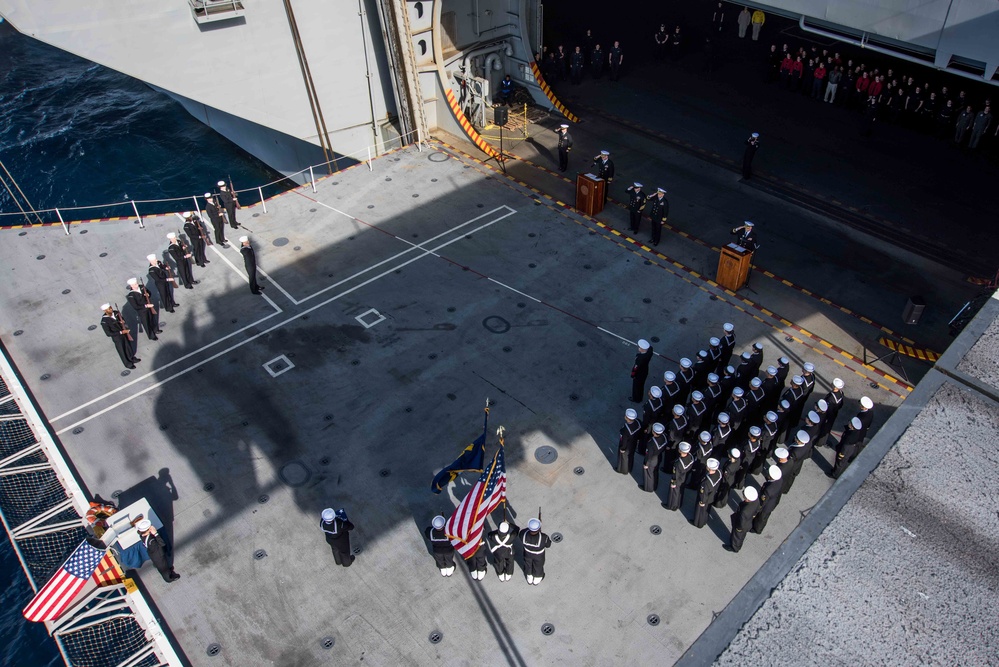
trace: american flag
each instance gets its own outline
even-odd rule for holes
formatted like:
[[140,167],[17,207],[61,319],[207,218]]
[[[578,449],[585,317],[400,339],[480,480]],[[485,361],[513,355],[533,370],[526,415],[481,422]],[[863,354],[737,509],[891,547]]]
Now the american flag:
[[35,596],[22,613],[27,620],[37,622],[49,621],[58,618],[74,601],[94,574],[97,567],[104,556],[106,550],[95,548],[84,540],[56,573]]
[[455,548],[463,558],[468,559],[473,555],[479,546],[486,517],[506,499],[506,475],[502,445],[494,457],[491,466],[485,470],[471,490],[461,502],[445,526],[445,530]]

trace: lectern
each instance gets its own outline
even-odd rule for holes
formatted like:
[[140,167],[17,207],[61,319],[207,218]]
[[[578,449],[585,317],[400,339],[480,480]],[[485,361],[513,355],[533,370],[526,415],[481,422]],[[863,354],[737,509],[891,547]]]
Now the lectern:
[[723,287],[732,291],[736,291],[746,284],[748,276],[752,255],[748,250],[734,243],[730,243],[722,248],[719,259],[716,282]]
[[594,216],[603,210],[604,202],[604,190],[606,186],[605,180],[590,173],[585,174],[578,174],[576,186],[576,210],[590,216]]

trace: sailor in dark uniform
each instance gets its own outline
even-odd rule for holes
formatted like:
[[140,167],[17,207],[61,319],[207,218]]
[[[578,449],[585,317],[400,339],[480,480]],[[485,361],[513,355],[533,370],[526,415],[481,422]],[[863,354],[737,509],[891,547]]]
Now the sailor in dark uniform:
[[774,510],[779,502],[782,495],[781,490],[782,472],[776,465],[771,465],[765,472],[765,476],[767,480],[760,493],[760,508],[753,521],[752,531],[757,534],[761,534],[765,528],[770,515]]
[[505,521],[499,523],[498,530],[487,533],[486,544],[489,550],[493,554],[494,564],[500,581],[509,581],[512,577],[515,565],[514,556],[514,543],[516,535],[520,528]]
[[790,474],[785,476],[782,486],[782,493],[788,493],[791,489],[805,462],[810,459],[813,446],[811,438],[806,430],[802,429],[797,431],[792,442],[789,443],[789,450],[793,458]]
[[740,489],[745,485],[745,481],[754,473],[754,467],[757,471],[761,466],[758,462],[758,458],[761,462],[765,456],[762,450],[761,429],[757,426],[751,426],[745,439],[739,447],[741,452],[740,461],[740,469],[736,474],[733,483],[733,488]]
[[846,469],[852,460],[856,457],[863,427],[861,420],[855,416],[846,426],[836,448],[836,459],[834,469],[830,475],[833,479],[838,479]]
[[736,243],[751,253],[755,252],[758,247],[757,237],[754,228],[755,224],[749,221],[745,221],[743,225],[735,228],[731,230],[731,234],[738,236]]
[[710,512],[710,508],[714,501],[721,485],[721,474],[719,470],[720,465],[718,459],[708,458],[705,464],[706,471],[702,479],[699,491],[695,515],[692,523],[696,528],[701,528],[707,523]]
[[667,434],[670,444],[675,448],[681,440],[682,441],[687,428],[688,424],[685,414],[686,410],[683,405],[677,404],[672,408],[672,418],[669,424]]
[[347,568],[354,562],[355,557],[351,552],[349,532],[354,529],[354,525],[348,519],[344,509],[335,510],[330,507],[322,511],[320,527],[324,534],[326,541],[330,546],[336,564]]
[[723,328],[724,334],[721,340],[721,355],[719,361],[719,367],[723,368],[729,365],[733,352],[736,341],[735,328],[732,323],[724,323]]
[[667,194],[666,190],[662,188],[658,188],[656,193],[649,197],[647,200],[651,222],[651,231],[650,240],[654,246],[658,246],[661,239],[662,228],[668,219],[669,213],[669,202],[665,195]]
[[609,52],[609,65],[611,73],[611,80],[616,81],[620,75],[620,70],[623,63],[623,53],[619,41],[615,41]]
[[228,189],[225,181],[218,181],[219,192],[218,197],[224,208],[230,225],[233,229],[237,229],[239,226],[236,219],[236,210],[239,206],[238,195],[234,192]]
[[803,370],[801,376],[803,380],[804,398],[805,404],[813,391],[815,385],[814,366],[811,362],[805,362],[803,365]]
[[528,521],[528,526],[519,533],[524,552],[524,565],[528,584],[539,585],[544,578],[545,553],[552,543],[548,535],[541,531],[541,521],[535,517]]
[[[764,416],[763,424],[760,428],[761,432],[761,457],[765,458],[770,455],[776,446],[776,441],[779,431],[779,412],[767,411]],[[753,474],[758,473],[762,464],[762,458],[758,465],[752,471]]]
[[257,284],[256,276],[257,271],[254,251],[250,244],[247,236],[242,236],[239,240],[241,245],[240,250],[248,277],[250,290],[252,294],[260,294],[264,287]]
[[732,389],[731,397],[725,407],[725,411],[729,416],[732,429],[740,433],[744,431],[743,427],[745,424],[748,413],[749,406],[744,396],[745,393],[743,388],[737,386]]
[[573,145],[573,141],[569,131],[569,124],[561,124],[558,132],[559,171],[564,172],[568,169],[569,154]]
[[691,393],[691,400],[686,410],[685,415],[687,419],[687,431],[688,435],[693,436],[702,430],[702,425],[706,412],[706,406],[703,401],[703,394],[699,391],[695,391]]
[[135,525],[142,543],[148,552],[150,560],[166,582],[170,583],[179,579],[182,576],[175,572],[167,544],[148,519],[142,519]]
[[484,540],[480,539],[476,551],[472,555],[465,559],[466,566],[468,567],[470,576],[473,580],[482,581],[485,577],[488,567],[487,555],[488,547],[486,547]]
[[637,418],[637,411],[629,407],[625,412],[626,419],[626,423],[620,430],[620,434],[618,448],[618,460],[616,471],[621,474],[629,474],[633,468],[635,451],[637,443],[640,437],[641,425]]
[[185,246],[177,239],[177,235],[172,232],[166,235],[170,242],[167,250],[176,263],[180,275],[186,289],[193,289],[193,285],[200,283],[194,280],[193,273],[190,260],[192,256]]
[[693,368],[693,363],[689,358],[683,357],[679,360],[679,374],[676,380],[680,386],[680,392],[678,398],[678,403],[686,404],[691,390],[695,388],[694,383],[695,374]]
[[769,365],[766,369],[766,374],[762,381],[761,386],[763,391],[764,397],[760,404],[760,408],[762,412],[774,410],[780,398],[781,388],[778,381],[777,374],[778,370],[775,366]]
[[629,202],[628,206],[630,217],[630,230],[634,233],[639,232],[642,215],[647,201],[647,196],[642,190],[643,184],[636,182],[626,190],[629,194]]
[[731,515],[731,534],[729,544],[723,545],[725,549],[736,553],[740,551],[743,545],[747,532],[751,529],[753,520],[760,507],[758,490],[754,487],[749,485],[743,492],[744,499],[737,511]]
[[869,397],[863,396],[860,401],[861,409],[856,416],[862,422],[862,426],[860,440],[860,449],[862,450],[866,444],[867,435],[873,420],[873,411],[874,403]]
[[204,195],[206,201],[205,210],[208,216],[214,232],[215,242],[221,245],[225,246],[228,242],[225,236],[224,221],[218,205],[215,199],[211,194],[206,192]]
[[610,189],[610,185],[613,181],[615,172],[614,164],[610,157],[610,153],[603,149],[593,160],[592,169],[598,177],[604,179],[606,182],[604,190],[604,194],[603,203],[606,204],[607,199]]
[[135,369],[135,363],[142,360],[134,356],[134,342],[128,338],[130,332],[119,318],[120,314],[116,314],[111,305],[106,303],[101,306],[103,313],[101,320],[101,326],[107,336],[112,338],[115,347],[125,367],[129,369]]
[[649,372],[649,366],[653,353],[653,349],[649,342],[643,338],[638,341],[638,351],[631,371],[632,383],[632,389],[631,400],[635,403],[640,403],[645,395],[645,385]]
[[741,468],[741,453],[740,449],[734,447],[729,449],[727,459],[722,466],[720,470],[721,474],[721,482],[713,504],[715,508],[720,509],[727,505],[730,493],[734,485],[735,479],[737,474]]
[[673,466],[669,497],[667,502],[662,504],[664,508],[674,511],[678,510],[682,504],[684,491],[691,475],[694,462],[694,457],[690,454],[691,446],[688,442],[680,442],[677,446],[678,453]]
[[819,438],[818,447],[825,445],[839,413],[844,401],[845,397],[843,390],[845,384],[843,380],[839,378],[834,378],[833,383],[833,387],[827,394],[824,400],[827,402],[827,408],[825,417]]
[[434,517],[432,525],[426,528],[425,533],[430,541],[435,562],[442,576],[447,577],[452,575],[455,569],[454,556],[454,548],[449,537],[445,533],[444,529],[446,521],[443,516],[439,515]]
[[157,312],[150,298],[147,302],[146,293],[141,289],[137,278],[132,278],[127,281],[129,287],[129,291],[126,298],[132,308],[136,313],[139,321],[145,330],[150,340],[158,340],[157,334],[162,332],[159,328]]
[[204,268],[207,261],[205,254],[206,250],[206,242],[203,236],[203,231],[198,221],[196,221],[192,212],[186,212],[182,215],[185,221],[183,227],[186,234],[193,248],[193,260],[199,267]]
[[645,454],[645,445],[652,436],[652,424],[659,421],[662,414],[663,405],[662,398],[662,391],[658,386],[654,386],[649,389],[648,395],[648,399],[643,406],[642,425],[642,432],[638,447],[638,452],[644,456]]
[[759,146],[759,134],[754,132],[745,142],[746,146],[744,153],[742,169],[743,179],[750,179],[752,174],[752,163]]
[[676,374],[672,371],[666,371],[664,374],[664,383],[662,387],[662,399],[663,403],[662,414],[667,416],[671,415],[673,407],[680,402],[681,387],[677,379]]
[[781,391],[783,391],[786,385],[787,378],[790,370],[789,367],[790,361],[786,356],[782,356],[778,359],[777,368],[777,380]]
[[155,254],[151,254],[146,256],[150,264],[148,274],[156,286],[159,296],[162,308],[168,312],[173,313],[176,306],[178,305],[174,297],[174,290],[175,280],[170,272],[164,264],[160,262]]
[[703,387],[711,370],[710,358],[707,350],[699,350],[693,365],[694,376],[692,384],[695,388],[699,388]]
[[641,487],[644,491],[653,493],[658,489],[659,475],[659,468],[664,454],[668,447],[668,443],[665,434],[665,427],[660,422],[655,422],[652,426],[652,437],[646,444],[645,460],[643,466],[644,479]]

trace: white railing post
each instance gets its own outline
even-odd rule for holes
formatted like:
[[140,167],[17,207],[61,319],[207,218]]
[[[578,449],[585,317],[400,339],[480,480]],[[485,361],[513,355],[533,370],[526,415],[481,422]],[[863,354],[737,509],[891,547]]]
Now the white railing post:
[[197,199],[197,196],[192,196],[192,199],[194,203],[194,207],[193,211],[195,211],[199,216],[200,218],[201,208],[200,210],[200,205]]
[[64,228],[66,235],[71,235],[67,225],[64,220],[58,208],[56,208],[55,211],[56,212],[60,222]]
[[309,166],[310,178],[313,191],[315,193],[317,192],[313,166]]
[[267,213],[266,203],[262,192],[262,187],[258,185],[258,193],[260,197],[260,201],[263,207],[263,213]]
[[366,146],[367,156],[367,164],[369,168],[369,171],[373,171],[373,167],[371,161],[371,153],[370,146],[368,146],[367,148]]
[[144,229],[144,224],[142,218],[137,209],[136,204],[134,200],[130,200],[130,204],[131,203],[139,224],[140,228]]

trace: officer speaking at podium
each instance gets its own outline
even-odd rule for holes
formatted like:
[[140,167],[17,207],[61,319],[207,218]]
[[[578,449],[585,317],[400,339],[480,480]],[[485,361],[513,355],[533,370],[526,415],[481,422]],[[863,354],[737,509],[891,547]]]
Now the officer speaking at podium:
[[751,253],[754,253],[758,247],[757,237],[755,231],[755,226],[753,222],[745,221],[743,225],[735,228],[731,230],[731,234],[738,236],[736,243]]

